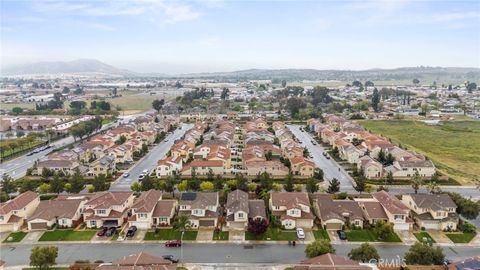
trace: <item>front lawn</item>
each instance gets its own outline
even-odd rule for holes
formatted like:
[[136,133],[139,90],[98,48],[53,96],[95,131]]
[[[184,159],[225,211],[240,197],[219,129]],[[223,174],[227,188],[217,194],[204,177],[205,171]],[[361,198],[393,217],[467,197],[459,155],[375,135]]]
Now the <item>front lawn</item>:
[[[180,231],[175,230],[171,229],[159,229],[157,235],[154,231],[150,231],[145,234],[144,240],[180,240],[182,232]],[[183,238],[183,240],[196,240],[198,232],[196,231],[185,231]]]
[[[25,232],[20,231],[18,232],[13,232],[9,234],[7,238],[2,242],[4,243],[10,243],[19,242],[25,237],[27,233]],[[9,238],[13,238],[10,240],[9,242]]]
[[377,233],[372,229],[360,229],[358,230],[354,230],[346,231],[347,240],[349,241],[356,242],[401,242],[401,241],[397,234],[395,233],[390,234],[389,236],[384,239],[379,239],[379,237]]
[[476,234],[474,233],[447,233],[446,235],[452,242],[457,243],[468,243],[474,238]]
[[421,232],[417,233],[414,233],[415,238],[416,237],[418,241],[423,242],[425,241],[422,239],[426,238],[428,243],[429,242],[436,243],[434,239],[426,232]]
[[228,232],[220,231],[215,231],[213,235],[213,240],[228,240],[229,238],[229,232],[227,231]]
[[324,239],[329,240],[330,240],[330,238],[327,231],[322,229],[318,229],[320,230],[313,230],[313,233],[316,240]]
[[249,232],[245,232],[245,239],[248,240],[263,240],[282,241],[289,241],[298,240],[296,233],[296,231],[292,230],[282,230],[279,228],[275,228],[269,227],[265,233],[261,235],[255,235]]
[[95,235],[96,231],[94,230],[84,230],[80,231],[68,230],[55,230],[53,231],[47,231],[40,237],[39,241],[88,241]]

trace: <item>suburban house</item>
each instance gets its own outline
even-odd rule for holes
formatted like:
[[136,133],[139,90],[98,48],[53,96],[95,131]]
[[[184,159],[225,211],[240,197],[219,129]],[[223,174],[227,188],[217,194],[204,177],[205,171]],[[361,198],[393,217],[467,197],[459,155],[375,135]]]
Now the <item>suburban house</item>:
[[269,201],[269,207],[273,214],[280,223],[283,226],[287,229],[293,229],[297,227],[307,229],[311,229],[313,226],[314,217],[310,208],[310,203],[308,195],[306,192],[272,192]]
[[341,230],[345,225],[350,224],[353,226],[363,228],[364,218],[363,213],[360,207],[356,201],[350,200],[333,200],[330,196],[326,195],[320,195],[315,198],[314,203],[314,208],[316,216],[320,219],[321,224],[324,229],[331,230]]
[[381,204],[384,209],[386,214],[388,218],[388,222],[392,223],[395,231],[409,230],[412,228],[413,222],[409,217],[410,209],[406,206],[397,198],[394,195],[382,190],[373,194],[373,198]]
[[301,262],[301,264],[293,267],[293,270],[370,270],[377,269],[376,267],[372,267],[368,265],[363,265],[358,262],[339,256],[329,253],[314,257]]
[[357,167],[359,170],[362,169],[364,173],[364,175],[368,178],[377,178],[382,177],[383,173],[383,165],[370,157],[371,156],[365,155],[359,159],[359,162],[357,163]]
[[20,229],[23,225],[25,221],[33,214],[40,202],[40,198],[38,194],[31,191],[27,191],[8,201],[0,204],[0,232],[7,232],[16,231]]
[[388,217],[383,207],[378,201],[370,199],[357,198],[353,199],[358,203],[361,209],[364,214],[364,217],[368,224],[373,225],[377,222],[379,221],[388,222]]
[[157,177],[162,177],[174,175],[176,173],[180,173],[183,167],[183,161],[181,157],[172,155],[172,156],[167,157],[158,161],[157,164],[156,173]]
[[285,177],[289,172],[288,168],[284,164],[277,160],[272,160],[270,161],[250,161],[245,163],[246,168],[248,177],[249,176],[255,176],[259,175],[263,173],[267,173],[272,176],[275,177]]
[[178,207],[178,201],[176,200],[161,200],[159,201],[158,201],[152,213],[153,225],[162,227],[165,226],[171,226],[177,209]]
[[192,228],[205,227],[217,227],[218,220],[219,214],[219,198],[217,192],[186,192],[181,194],[179,205],[179,215],[188,215],[190,223]]
[[203,176],[207,175],[211,171],[216,175],[220,174],[221,175],[225,174],[224,165],[225,164],[221,161],[217,160],[194,160],[188,164],[184,165],[182,171],[182,175],[184,175],[191,176],[193,171],[195,171],[196,175]]
[[82,214],[87,198],[83,197],[73,197],[64,199],[60,198],[51,200],[41,201],[34,213],[27,219],[28,226],[28,230],[39,230],[48,229],[55,225],[61,228],[70,228],[75,227],[83,221]]
[[90,167],[92,172],[95,176],[97,176],[101,174],[108,175],[114,174],[116,169],[115,164],[115,157],[107,155],[98,159],[91,163]]
[[432,177],[435,173],[435,167],[431,160],[409,160],[405,161],[399,160],[401,161],[395,161],[392,165],[385,168],[386,171],[391,171],[394,178],[410,178],[418,172],[419,175],[423,177]]
[[95,270],[150,270],[173,270],[177,269],[177,265],[168,260],[142,252],[140,253],[129,255],[113,261],[110,263],[103,263],[96,267],[95,266]]
[[45,160],[39,161],[37,164],[36,175],[41,175],[44,168],[52,170],[56,172],[62,171],[64,174],[68,175],[72,175],[74,174],[76,169],[78,169],[80,165],[77,161],[73,160],[57,159],[47,159]]
[[303,156],[297,156],[295,157],[290,159],[291,165],[291,170],[294,175],[302,176],[306,177],[310,177],[314,175],[315,168],[315,164],[311,161],[310,160],[306,160]]
[[84,220],[88,228],[98,228],[104,226],[121,226],[128,218],[128,211],[133,204],[134,200],[134,196],[132,192],[114,192],[106,191],[96,193],[89,201],[85,203]]
[[140,196],[134,200],[134,202],[131,208],[132,211],[129,220],[130,226],[135,226],[140,229],[148,229],[152,227],[153,221],[152,215],[158,201],[162,200],[162,192],[155,190],[150,190],[145,192],[142,192]]
[[456,212],[457,206],[448,194],[407,194],[402,196],[402,201],[411,211],[411,215],[416,224],[421,228],[437,230],[456,230],[460,218]]
[[267,220],[268,223],[268,221],[266,213],[266,209],[264,200],[260,200],[258,199],[256,200],[249,200],[249,220],[256,220],[260,219]]
[[226,213],[226,217],[227,227],[233,229],[243,229],[248,226],[249,206],[248,193],[238,189],[227,194],[227,201],[225,205]]

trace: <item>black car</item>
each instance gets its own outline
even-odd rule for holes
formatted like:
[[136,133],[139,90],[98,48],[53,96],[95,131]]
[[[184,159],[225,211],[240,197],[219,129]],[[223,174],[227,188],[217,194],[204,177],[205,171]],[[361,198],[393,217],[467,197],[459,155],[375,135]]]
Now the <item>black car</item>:
[[126,237],[133,237],[135,234],[137,230],[137,227],[136,226],[132,226],[128,228],[126,235]]
[[116,227],[110,227],[105,234],[106,237],[109,237],[114,235],[116,231]]
[[339,237],[341,240],[345,240],[347,239],[345,231],[341,230],[337,230],[337,233]]
[[165,255],[161,257],[164,259],[170,261],[173,263],[177,263],[180,261],[177,259],[172,255]]

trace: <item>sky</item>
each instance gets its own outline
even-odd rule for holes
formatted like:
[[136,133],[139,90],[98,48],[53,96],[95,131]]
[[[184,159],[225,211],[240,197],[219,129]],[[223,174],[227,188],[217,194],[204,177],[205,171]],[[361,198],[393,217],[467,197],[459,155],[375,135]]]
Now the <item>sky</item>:
[[279,69],[284,68],[345,69],[357,70],[375,68],[391,68],[413,66],[480,67],[480,0],[459,1],[407,0],[350,1],[334,0],[327,1],[219,0],[176,1],[158,0],[94,0],[85,1],[65,0],[0,0],[0,59],[2,67],[42,61],[66,61],[83,58],[96,59],[117,67],[139,72],[178,73],[228,71],[256,68]]

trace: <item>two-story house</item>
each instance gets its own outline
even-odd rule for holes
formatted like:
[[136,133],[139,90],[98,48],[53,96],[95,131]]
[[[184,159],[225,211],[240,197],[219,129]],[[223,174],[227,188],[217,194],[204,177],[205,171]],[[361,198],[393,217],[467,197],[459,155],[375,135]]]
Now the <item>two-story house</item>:
[[364,216],[362,210],[357,202],[352,200],[334,200],[328,195],[320,195],[315,198],[313,203],[314,209],[316,215],[320,220],[321,224],[324,229],[331,230],[338,230],[342,229],[344,225],[349,224],[353,226],[362,228],[364,223]]
[[396,197],[394,195],[382,190],[373,194],[373,198],[380,203],[384,210],[388,218],[388,222],[392,223],[394,227],[393,227],[395,231],[411,230],[413,223],[409,216],[410,209],[406,206]]
[[28,230],[42,230],[50,228],[54,225],[56,225],[61,228],[70,228],[75,227],[83,221],[82,217],[84,205],[88,199],[87,197],[77,196],[72,196],[70,197],[61,197],[51,200],[41,201],[37,208],[27,221],[28,225]]
[[456,212],[457,206],[448,194],[407,194],[402,196],[402,201],[411,211],[412,217],[416,224],[421,228],[437,230],[456,230],[460,218]]
[[187,215],[189,218],[190,224],[192,228],[205,227],[217,227],[218,220],[219,214],[219,198],[217,192],[186,192],[181,194],[179,205],[179,215]]
[[172,156],[164,158],[165,159],[158,160],[157,164],[156,173],[157,177],[162,177],[174,175],[176,173],[180,173],[183,167],[183,161],[181,157],[172,155]]
[[307,229],[311,229],[313,226],[314,217],[310,208],[310,203],[307,192],[272,192],[269,201],[269,207],[273,214],[280,223],[283,226],[287,229],[293,229],[297,227]]
[[248,193],[238,189],[227,194],[227,201],[225,207],[226,211],[226,215],[227,227],[233,229],[243,229],[248,226],[249,206]]
[[26,219],[28,219],[33,213],[39,204],[40,202],[40,198],[38,194],[31,191],[27,191],[4,203],[0,203],[0,232],[7,232],[16,231],[20,229],[23,225]]
[[132,212],[129,221],[130,226],[135,226],[140,229],[149,229],[156,226],[170,226],[171,222],[176,210],[177,204],[178,204],[176,200],[162,200],[162,192],[155,190],[150,190],[142,193],[139,197],[134,200],[134,204],[131,208]]
[[134,200],[134,196],[132,192],[114,192],[106,191],[96,193],[89,201],[85,203],[84,220],[88,228],[98,228],[104,226],[108,227],[113,226],[121,226],[128,218],[128,211],[133,204]]

